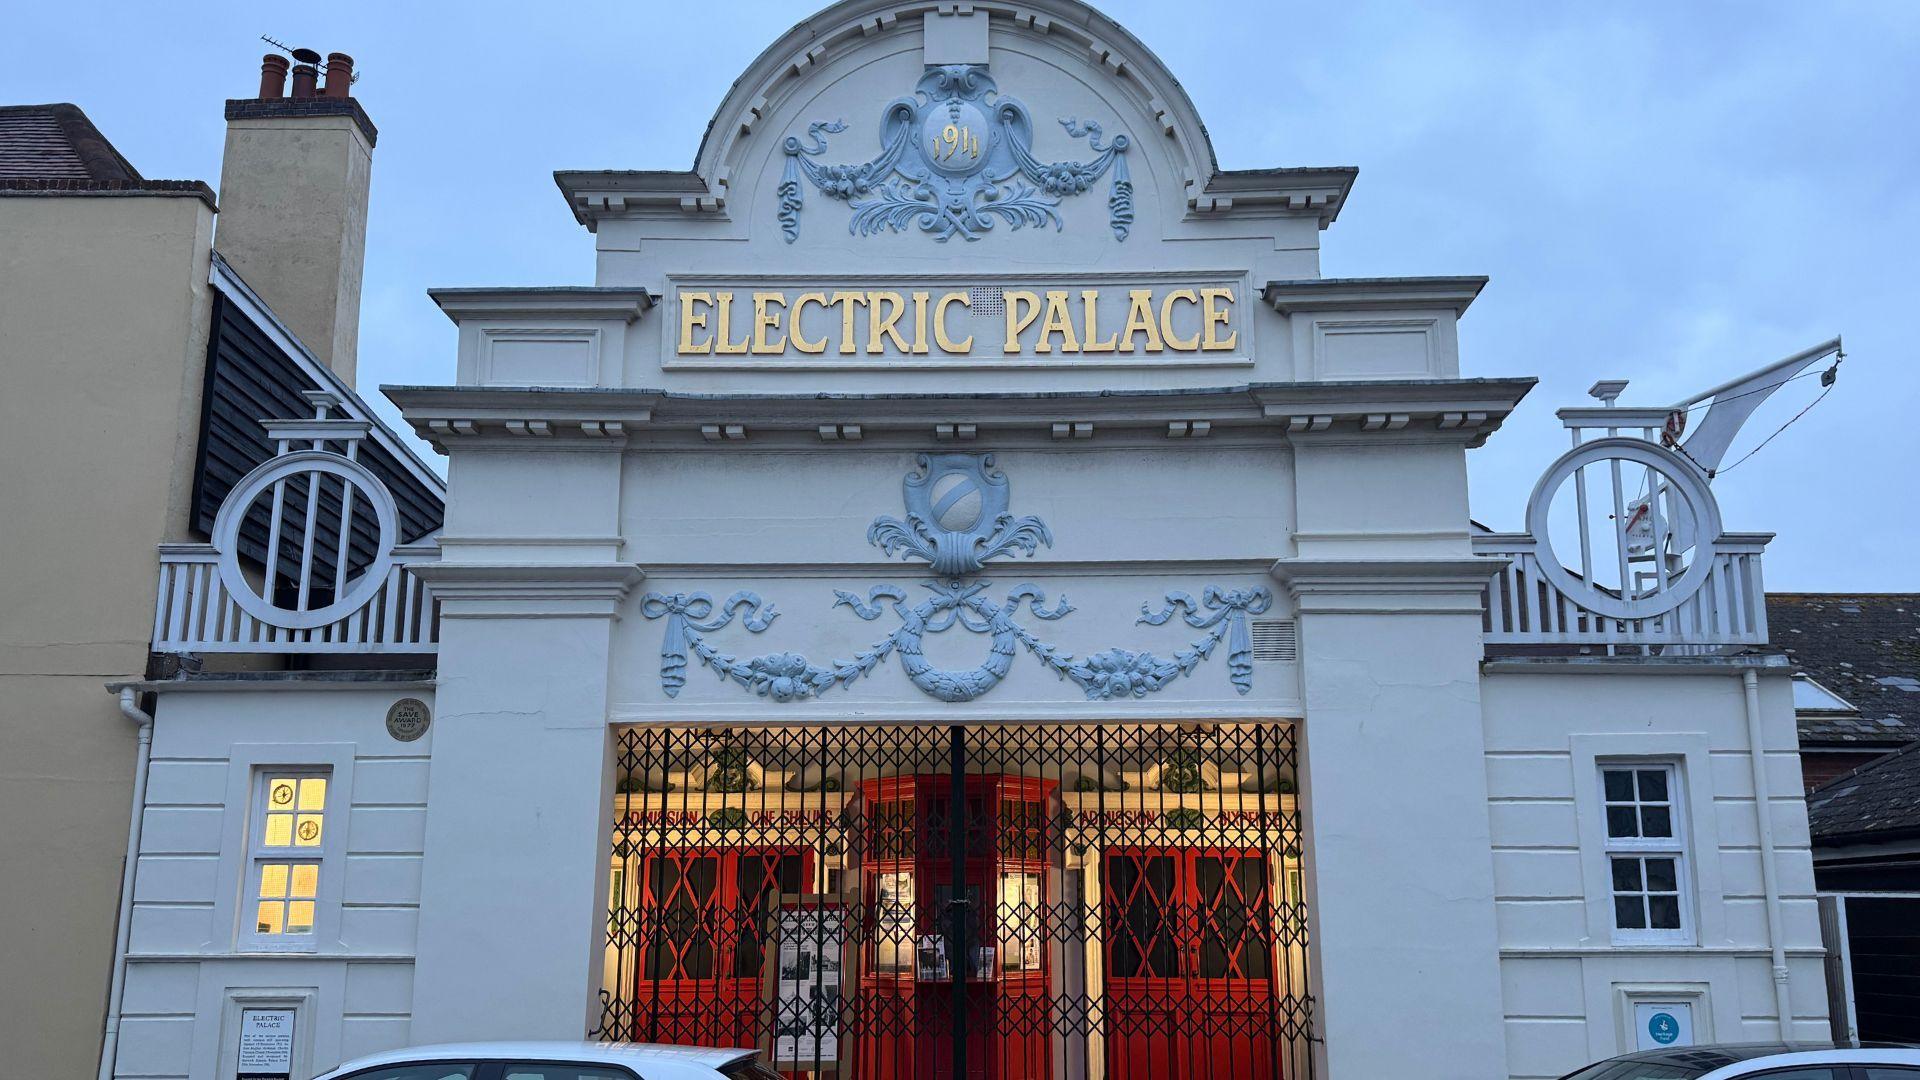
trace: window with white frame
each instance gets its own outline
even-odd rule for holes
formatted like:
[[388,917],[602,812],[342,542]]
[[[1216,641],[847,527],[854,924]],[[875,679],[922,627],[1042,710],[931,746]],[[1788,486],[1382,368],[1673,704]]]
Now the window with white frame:
[[328,772],[321,770],[268,769],[260,772],[256,786],[255,813],[250,821],[248,899],[244,914],[255,942],[293,947],[311,946],[329,829],[327,822]]
[[1680,942],[1690,939],[1685,867],[1686,851],[1677,771],[1673,765],[1653,763],[1608,763],[1600,766],[1602,792],[1605,806],[1606,848],[1612,895],[1615,936],[1623,941]]

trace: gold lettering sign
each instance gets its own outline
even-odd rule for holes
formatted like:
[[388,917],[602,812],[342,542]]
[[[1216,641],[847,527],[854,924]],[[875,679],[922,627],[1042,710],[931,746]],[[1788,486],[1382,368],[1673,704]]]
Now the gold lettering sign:
[[[865,356],[874,358],[967,357],[980,353],[1053,359],[1167,354],[1196,356],[1239,350],[1241,339],[1235,308],[1238,290],[1232,286],[1165,285],[1157,287],[1003,289],[1001,313],[982,322],[974,310],[977,297],[969,289],[848,289],[793,291],[712,287],[677,290],[678,318],[675,353],[681,357]],[[954,144],[963,149],[971,133],[958,132]],[[1001,334],[996,351],[992,335]]]

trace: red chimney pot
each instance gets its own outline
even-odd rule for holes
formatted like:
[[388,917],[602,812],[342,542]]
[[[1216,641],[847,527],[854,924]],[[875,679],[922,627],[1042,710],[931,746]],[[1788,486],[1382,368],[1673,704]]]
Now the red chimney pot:
[[310,98],[316,96],[317,70],[312,64],[301,64],[292,67],[292,92],[290,96],[296,99]]
[[335,98],[345,98],[350,96],[352,79],[353,59],[349,54],[334,52],[327,55],[325,84],[322,92],[323,96]]
[[284,96],[289,63],[286,57],[276,53],[269,53],[262,57],[260,90],[258,96],[263,99],[277,99]]

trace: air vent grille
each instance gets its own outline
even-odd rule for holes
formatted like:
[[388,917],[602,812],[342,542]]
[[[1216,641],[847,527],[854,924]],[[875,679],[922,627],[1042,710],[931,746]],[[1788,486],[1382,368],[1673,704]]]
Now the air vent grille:
[[1253,660],[1261,662],[1278,662],[1289,663],[1298,661],[1298,647],[1296,623],[1292,620],[1253,620],[1250,625]]
[[969,288],[969,311],[974,318],[1001,319],[1004,315],[1004,289],[1000,286],[978,286]]

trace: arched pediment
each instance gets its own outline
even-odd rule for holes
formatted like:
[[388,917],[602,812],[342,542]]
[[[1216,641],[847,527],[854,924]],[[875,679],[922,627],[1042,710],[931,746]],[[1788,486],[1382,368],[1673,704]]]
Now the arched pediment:
[[899,233],[914,228],[941,240],[1033,226],[1060,227],[1062,217],[1101,218],[1117,240],[1126,240],[1134,221],[1164,234],[1172,221],[1239,210],[1317,217],[1322,227],[1336,214],[1354,174],[1352,169],[1287,169],[1221,173],[1206,129],[1181,84],[1147,46],[1116,22],[1079,0],[967,3],[950,0],[843,0],[798,23],[762,52],[732,85],[708,126],[691,172],[562,173],[557,177],[582,221],[592,226],[609,216],[716,215],[757,233],[777,220],[789,243],[809,228]]
[[[1211,141],[1184,89],[1152,51],[1121,25],[1080,0],[1042,0],[1012,4],[964,4],[946,0],[843,0],[800,22],[760,54],[733,85],[710,122],[695,161],[695,172],[717,186],[728,181],[728,164],[737,159],[742,142],[761,132],[761,119],[773,113],[775,105],[836,58],[867,47],[877,34],[921,34],[927,15],[957,17],[968,10],[990,20],[994,31],[1029,36],[1063,52],[1076,52],[1106,72],[1113,91],[1132,100],[1159,123],[1158,135],[1170,144],[1163,150],[1180,164],[1182,181],[1202,188],[1218,169]],[[1002,93],[1018,94],[1011,86]]]

